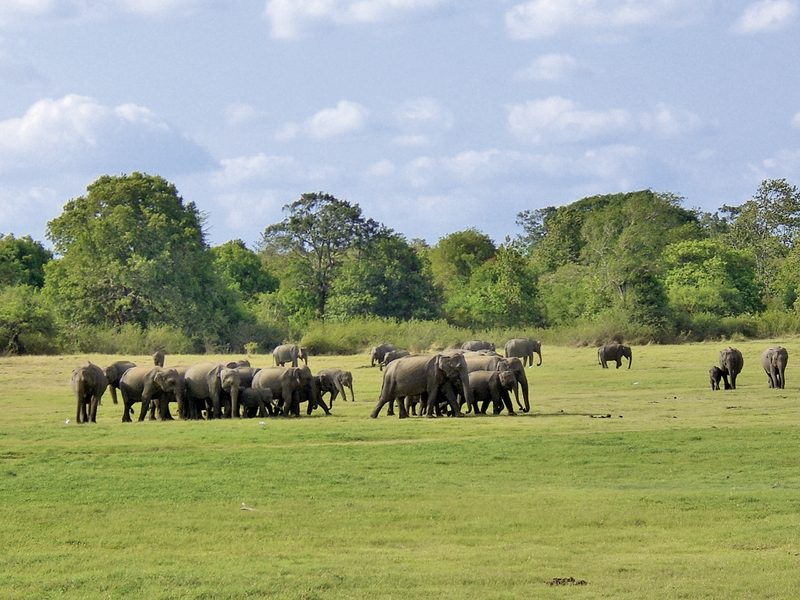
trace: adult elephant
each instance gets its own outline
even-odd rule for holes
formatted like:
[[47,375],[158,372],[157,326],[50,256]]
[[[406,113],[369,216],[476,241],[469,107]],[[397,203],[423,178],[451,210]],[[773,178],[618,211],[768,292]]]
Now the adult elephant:
[[465,342],[461,344],[461,349],[467,351],[477,351],[486,350],[494,352],[497,349],[494,343],[487,341],[475,340],[471,340]]
[[538,361],[537,366],[542,365],[541,343],[537,340],[525,338],[515,338],[507,341],[504,347],[504,352],[506,357],[516,357],[522,359],[524,366],[532,366],[534,353],[538,354]]
[[383,370],[388,364],[397,359],[403,357],[411,355],[407,350],[392,350],[385,353],[383,358],[379,365],[379,370]]
[[77,400],[76,423],[96,422],[97,409],[103,394],[108,386],[108,382],[104,370],[90,362],[74,369],[71,378],[71,384]]
[[191,407],[197,407],[198,403],[207,403],[207,418],[220,418],[222,414],[222,395],[223,391],[231,396],[231,410],[226,416],[238,415],[238,399],[241,386],[241,379],[237,369],[230,369],[222,364],[210,362],[202,362],[188,367],[184,376],[187,402]]
[[[514,376],[516,384],[513,388],[516,401],[519,408],[526,413],[530,411],[529,392],[529,386],[523,363],[519,358],[515,357],[505,358],[497,356],[474,354],[468,354],[464,356],[468,372],[485,371],[511,371]],[[517,386],[521,387],[524,405],[519,403],[519,396]]]
[[[287,363],[291,363],[291,367],[298,367],[298,361],[301,357],[301,350],[299,346],[295,344],[283,344],[276,347],[273,351],[274,365],[282,367]],[[306,355],[305,363],[307,364],[307,357]]]
[[720,366],[724,383],[724,389],[736,389],[736,379],[743,367],[744,362],[742,354],[737,348],[729,347],[720,352]]
[[619,369],[622,364],[622,358],[628,358],[628,369],[630,369],[632,362],[632,351],[630,347],[619,343],[614,343],[599,347],[597,351],[598,358],[598,362],[604,369],[608,368],[607,362],[614,361],[616,364],[616,368]]
[[340,393],[345,402],[348,400],[345,388],[350,388],[351,401],[355,402],[353,387],[352,372],[340,369],[325,369],[320,371],[316,374],[320,385],[320,394],[330,393],[329,406],[332,408],[335,399]]
[[472,397],[472,411],[476,414],[485,414],[489,404],[492,404],[494,414],[499,414],[504,405],[510,416],[515,414],[510,398],[509,392],[516,384],[516,378],[511,371],[491,371],[481,370],[469,372],[469,384]]
[[297,405],[292,407],[296,416],[299,416],[299,403],[307,402],[307,413],[309,416],[316,407],[322,407],[326,415],[331,415],[330,410],[322,398],[321,394],[320,385],[318,378],[314,377],[310,369],[306,366],[299,367],[300,388]]
[[299,414],[299,408],[296,413],[292,412],[295,405],[299,407],[299,401],[301,386],[301,376],[299,368],[287,367],[269,367],[259,369],[252,381],[252,389],[270,389],[273,401],[268,407],[271,415],[279,411],[287,415],[292,414]]
[[385,343],[372,347],[370,351],[370,358],[371,362],[370,366],[375,366],[376,361],[380,365],[383,361],[387,353],[396,349],[394,345],[387,343]]
[[[143,421],[152,401],[158,401],[160,407],[164,407],[171,397],[175,398],[181,411],[184,406],[184,392],[178,372],[174,369],[170,369],[154,366],[138,366],[127,370],[121,377],[120,386],[124,404],[122,422],[131,422],[130,413],[135,402],[142,402],[142,407],[138,421]],[[165,416],[162,409],[161,418]]]
[[459,354],[448,355],[436,354],[403,357],[392,362],[385,371],[379,400],[371,414],[371,418],[377,418],[383,406],[399,399],[399,418],[407,418],[408,414],[403,401],[407,396],[423,395],[427,394],[427,417],[433,417],[437,401],[437,395],[440,388],[444,390],[451,407],[453,416],[460,416],[461,412],[454,395],[450,390],[454,387],[461,390],[468,405],[472,405],[467,366],[463,355]]
[[130,361],[116,361],[104,369],[113,403],[118,405],[118,400],[116,390],[119,389],[120,380],[125,371],[136,366],[136,364]]
[[762,365],[768,377],[768,383],[770,388],[784,389],[785,385],[784,373],[788,359],[788,353],[786,349],[780,346],[769,348],[762,353],[761,358]]

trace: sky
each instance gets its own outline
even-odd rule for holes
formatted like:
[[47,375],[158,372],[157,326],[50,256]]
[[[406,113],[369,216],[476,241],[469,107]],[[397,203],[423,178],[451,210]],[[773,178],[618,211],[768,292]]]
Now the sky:
[[515,221],[519,211],[568,204],[585,196],[647,189],[681,195],[685,207],[708,211],[745,202],[765,179],[782,178],[800,186],[800,0],[0,0],[0,234],[28,235],[46,243],[46,224],[100,176],[140,172],[164,176],[204,213],[208,243],[215,245],[239,238],[255,249],[265,227],[284,219],[283,207],[307,192],[323,191],[360,206],[365,215],[412,239],[421,237],[433,245],[444,236],[473,226],[499,243],[521,232]]

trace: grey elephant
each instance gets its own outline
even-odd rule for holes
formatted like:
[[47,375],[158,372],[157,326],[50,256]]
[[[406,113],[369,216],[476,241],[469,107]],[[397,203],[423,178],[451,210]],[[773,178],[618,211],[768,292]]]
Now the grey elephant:
[[512,371],[485,371],[473,371],[469,373],[469,383],[472,396],[472,411],[476,414],[485,414],[490,402],[493,407],[493,412],[497,414],[505,407],[510,415],[515,415],[509,392],[516,384],[516,378]]
[[242,416],[248,418],[256,416],[263,418],[268,416],[272,412],[271,408],[272,400],[272,391],[268,388],[246,388],[241,390],[239,400],[239,404],[242,409]]
[[720,352],[720,366],[724,383],[724,389],[736,389],[736,379],[743,367],[744,362],[742,354],[737,348],[729,347]]
[[304,359],[301,353],[301,348],[295,344],[283,344],[276,347],[273,351],[274,365],[282,367],[287,363],[291,363],[291,367],[298,367],[298,362],[302,357],[307,365],[307,353]]
[[299,407],[297,413],[293,413],[294,406],[299,406],[299,399],[301,387],[301,376],[299,368],[287,367],[269,367],[259,369],[253,378],[252,383],[252,389],[267,389],[271,391],[273,401],[268,407],[271,415],[282,410],[284,415],[299,414]]
[[152,356],[155,366],[163,367],[165,363],[165,354],[163,350],[157,350]]
[[785,379],[784,374],[788,358],[788,351],[780,346],[769,348],[762,353],[761,358],[762,365],[768,377],[768,384],[770,388],[784,389],[785,385]]
[[632,364],[632,351],[630,347],[619,343],[614,343],[602,346],[597,349],[598,361],[602,368],[608,369],[608,362],[613,361],[616,363],[616,368],[619,369],[622,364],[622,358],[628,358],[628,369],[630,369]]
[[719,384],[723,377],[723,372],[718,366],[714,366],[709,369],[709,378],[712,391],[713,390],[719,390],[720,388]]
[[321,394],[330,393],[329,405],[332,409],[335,398],[340,394],[345,402],[347,401],[346,387],[350,389],[351,401],[355,402],[353,386],[352,372],[340,369],[325,369],[320,371],[316,374],[319,379]]
[[[124,404],[122,422],[131,422],[130,414],[134,403],[141,402],[142,406],[138,421],[143,421],[152,401],[157,401],[162,408],[173,396],[182,412],[184,405],[184,392],[180,376],[176,370],[153,366],[138,366],[127,370],[121,377],[120,386]],[[162,410],[161,417],[165,416]]]
[[318,407],[322,407],[326,415],[331,415],[329,408],[322,398],[319,380],[315,377],[307,366],[299,366],[300,388],[298,399],[298,404],[292,408],[297,412],[294,414],[299,415],[299,403],[307,402],[307,414],[309,415]]
[[[529,386],[523,363],[519,358],[515,357],[505,358],[498,356],[475,354],[468,354],[464,357],[468,368],[468,372],[483,371],[511,371],[515,379],[515,384],[512,389],[519,409],[526,413],[530,411],[529,390]],[[519,402],[518,386],[521,387],[524,405]]]
[[370,366],[375,366],[376,362],[380,365],[383,361],[387,353],[396,349],[394,345],[387,343],[377,345],[371,348],[370,353]]
[[109,390],[112,398],[113,404],[118,404],[118,400],[116,390],[119,389],[120,380],[125,371],[136,366],[136,364],[130,361],[116,361],[104,369],[105,375],[108,381]]
[[471,340],[465,342],[461,344],[461,349],[467,351],[477,351],[486,350],[494,352],[497,349],[494,343],[487,341],[475,340]]
[[532,366],[534,353],[538,355],[538,359],[537,366],[542,365],[541,343],[537,340],[525,338],[515,338],[507,341],[504,347],[504,353],[506,357],[517,357],[523,360],[523,366]]
[[377,418],[383,406],[399,399],[399,418],[407,418],[408,414],[403,401],[407,396],[422,395],[427,394],[427,417],[434,417],[434,410],[438,407],[437,398],[440,388],[444,390],[454,416],[462,416],[454,394],[450,391],[452,387],[460,390],[466,403],[472,406],[467,366],[463,354],[450,355],[436,354],[403,357],[392,362],[384,372],[383,382],[378,402],[371,413],[371,418]]
[[385,353],[383,358],[379,365],[379,370],[383,370],[386,366],[394,360],[411,355],[407,350],[392,350]]
[[[235,369],[230,369],[222,364],[210,362],[202,362],[188,367],[185,373],[186,400],[191,410],[197,410],[198,403],[207,403],[207,418],[220,418],[222,414],[222,397],[223,391],[231,396],[231,411],[226,416],[238,415],[238,405],[241,382],[239,372]],[[195,417],[200,416],[194,413]]]
[[240,359],[235,361],[230,361],[224,365],[228,368],[233,368],[233,369],[241,367],[250,367],[251,365],[250,361],[246,359]]
[[81,423],[96,422],[97,409],[100,403],[103,394],[108,386],[108,382],[104,370],[90,362],[74,369],[71,376],[71,384],[77,401],[76,422]]

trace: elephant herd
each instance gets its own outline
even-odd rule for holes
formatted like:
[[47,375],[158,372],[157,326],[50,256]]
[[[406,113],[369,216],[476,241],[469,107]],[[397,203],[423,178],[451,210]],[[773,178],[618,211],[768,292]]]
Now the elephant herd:
[[[123,422],[130,422],[134,404],[142,403],[138,419],[142,422],[149,413],[151,419],[172,420],[169,404],[175,401],[180,419],[203,419],[276,416],[300,416],[300,404],[306,403],[307,415],[320,406],[327,415],[339,393],[346,402],[349,388],[351,401],[355,401],[351,371],[339,369],[324,369],[314,375],[307,365],[307,353],[296,346],[285,354],[274,354],[275,366],[254,369],[246,359],[226,363],[202,362],[186,366],[164,367],[164,354],[158,351],[153,357],[154,365],[139,366],[129,361],[117,361],[103,369],[91,363],[76,368],[72,374],[72,386],[77,402],[76,422],[96,422],[97,408],[106,389],[110,390],[113,403],[118,404],[117,389],[123,401]],[[281,366],[281,362],[292,362],[292,367]],[[298,359],[302,359],[306,364],[298,367]],[[322,397],[329,393],[328,404]]]
[[[719,365],[711,367],[709,371],[711,390],[719,390],[721,380],[725,389],[736,389],[736,380],[744,365],[744,359],[742,353],[737,348],[728,347],[720,352]],[[785,370],[788,360],[788,351],[780,346],[768,348],[762,352],[760,359],[763,368],[767,376],[769,388],[784,389],[785,385]]]

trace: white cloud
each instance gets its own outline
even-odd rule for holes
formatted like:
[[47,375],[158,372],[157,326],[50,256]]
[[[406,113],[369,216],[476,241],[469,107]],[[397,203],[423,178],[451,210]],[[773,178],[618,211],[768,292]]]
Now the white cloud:
[[452,127],[454,120],[452,113],[442,107],[438,101],[432,98],[425,97],[408,100],[396,111],[396,116],[401,125],[405,127],[417,128],[424,127],[448,128]]
[[798,12],[798,7],[796,2],[789,0],[760,0],[749,5],[733,26],[733,30],[738,33],[747,34],[778,30],[786,26],[794,19]]
[[800,177],[800,150],[780,150],[773,156],[763,160],[756,164],[749,165],[751,171],[756,175],[759,180],[770,178],[787,178],[791,180]]
[[361,130],[365,126],[368,115],[367,109],[357,103],[341,99],[334,107],[326,108],[321,110],[307,119],[302,124],[288,123],[283,126],[276,136],[280,140],[290,140],[302,135],[316,139],[324,139],[352,133]]
[[299,170],[299,165],[292,157],[284,156],[267,155],[262,152],[256,155],[222,159],[220,163],[222,169],[214,175],[213,182],[220,187],[235,186],[255,181],[262,182],[280,178],[289,178]]
[[507,11],[505,17],[506,28],[511,37],[517,39],[537,39],[553,36],[566,29],[593,29],[598,28],[613,29],[670,23],[680,24],[690,20],[710,4],[709,0],[531,0],[516,5]]
[[640,114],[640,124],[645,132],[652,133],[660,137],[671,138],[697,130],[702,124],[701,118],[693,112],[672,107],[664,103],[660,103],[651,111]]
[[552,81],[565,78],[578,68],[578,62],[575,58],[568,54],[554,54],[543,55],[538,57],[526,68],[517,72],[517,78],[523,80]]
[[0,121],[0,172],[33,171],[43,168],[75,168],[111,172],[139,170],[179,172],[204,168],[212,162],[206,151],[174,129],[147,108],[133,104],[106,106],[89,97],[69,95],[59,99],[44,99],[33,104],[22,117]]
[[794,128],[800,129],[800,111],[793,116],[793,117],[791,121],[791,126]]
[[227,125],[234,127],[252,123],[257,120],[262,116],[262,112],[249,104],[235,103],[227,106],[225,110],[225,121]]
[[395,173],[396,168],[393,162],[387,159],[384,159],[374,163],[367,168],[366,175],[370,177],[381,178],[389,177]]
[[351,24],[384,22],[411,14],[431,10],[451,0],[267,0],[264,13],[269,22],[272,36],[279,39],[292,39],[301,36],[307,27],[312,24],[325,22],[344,25]]
[[583,110],[576,102],[557,96],[553,96],[548,98],[515,105],[509,109],[508,124],[510,131],[521,140],[537,144],[550,141],[561,142],[573,142],[586,140],[631,130],[634,120],[628,111],[620,109],[614,109],[603,111]]

